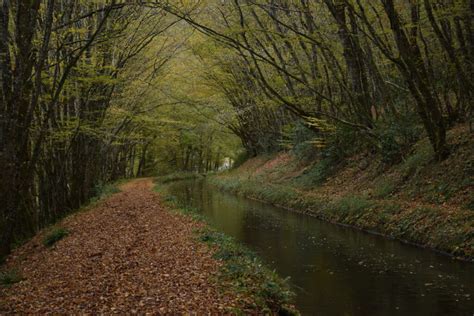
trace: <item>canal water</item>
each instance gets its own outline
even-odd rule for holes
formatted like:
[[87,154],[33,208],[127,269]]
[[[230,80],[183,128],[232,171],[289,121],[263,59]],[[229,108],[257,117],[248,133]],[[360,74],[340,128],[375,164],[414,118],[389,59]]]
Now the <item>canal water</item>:
[[266,263],[283,277],[289,277],[297,295],[296,306],[304,315],[474,315],[474,264],[457,261],[434,252],[406,245],[396,241],[327,223],[312,217],[292,212],[260,202],[222,192],[203,181],[196,180],[176,182],[169,185],[168,191],[182,203],[199,210],[217,230],[232,236],[257,253]]

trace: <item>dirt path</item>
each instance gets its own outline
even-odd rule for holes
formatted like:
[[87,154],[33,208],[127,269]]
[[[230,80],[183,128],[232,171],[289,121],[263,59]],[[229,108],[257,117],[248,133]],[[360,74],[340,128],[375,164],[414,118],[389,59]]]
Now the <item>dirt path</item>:
[[109,198],[87,212],[78,213],[64,220],[61,225],[70,230],[71,234],[48,250],[42,244],[43,236],[39,235],[18,250],[8,259],[7,266],[17,266],[25,280],[9,288],[0,290],[0,314],[43,314],[114,313],[123,314],[192,313],[203,314],[223,312],[224,308],[238,305],[235,298],[221,295],[214,284],[208,280],[217,273],[219,266],[207,246],[193,241],[193,230],[200,225],[178,215],[174,215],[160,207],[158,196],[152,192],[152,180],[137,180],[122,186],[122,192]]

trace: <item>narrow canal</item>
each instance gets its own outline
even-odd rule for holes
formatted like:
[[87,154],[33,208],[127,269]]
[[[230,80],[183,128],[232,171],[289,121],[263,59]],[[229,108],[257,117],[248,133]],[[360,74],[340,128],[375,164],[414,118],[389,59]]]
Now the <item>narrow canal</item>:
[[272,268],[284,277],[289,277],[297,293],[296,306],[305,315],[474,315],[474,264],[457,261],[433,252],[406,245],[385,238],[330,224],[309,216],[298,214],[263,203],[221,192],[201,180],[177,182],[169,185],[168,190],[182,203],[199,210],[215,228],[235,238],[257,253]]

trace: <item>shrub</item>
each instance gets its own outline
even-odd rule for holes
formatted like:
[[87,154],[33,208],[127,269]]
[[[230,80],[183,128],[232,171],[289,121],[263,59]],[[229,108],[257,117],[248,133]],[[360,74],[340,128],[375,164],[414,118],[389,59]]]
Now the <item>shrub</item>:
[[10,286],[23,280],[23,278],[20,273],[16,270],[10,270],[8,271],[0,272],[0,284],[4,286]]
[[395,120],[392,120],[380,125],[375,131],[379,140],[379,148],[383,163],[390,165],[400,162],[402,158],[416,141],[418,141],[422,132],[422,128],[418,122],[418,118],[412,113],[408,113],[403,115]]
[[250,154],[246,151],[242,151],[235,157],[234,162],[232,166],[233,170],[234,169],[239,167],[249,159],[251,158]]
[[410,177],[416,174],[423,167],[429,163],[432,159],[434,155],[433,151],[429,143],[425,143],[416,148],[414,153],[405,160],[401,167],[403,173],[406,178]]
[[367,145],[367,136],[359,131],[357,131],[352,128],[345,125],[338,125],[333,133],[328,136],[327,145],[323,150],[322,155],[324,157],[335,163],[339,163],[343,161],[346,157],[353,155],[358,152]]
[[296,180],[299,184],[305,187],[315,186],[323,184],[327,179],[330,176],[338,169],[336,163],[328,158],[324,158],[313,166],[313,167],[298,178]]
[[61,228],[56,228],[47,234],[43,241],[43,243],[46,247],[50,247],[60,240],[69,235],[69,231],[67,229]]
[[471,199],[471,200],[466,203],[465,208],[469,210],[474,211],[474,198]]
[[94,198],[91,200],[99,200],[112,194],[120,192],[120,190],[115,184],[105,183],[100,183],[95,186],[94,191]]
[[163,176],[157,177],[155,181],[165,184],[172,182],[196,179],[201,178],[204,176],[202,174],[190,172],[176,172],[178,173],[173,173]]
[[316,148],[312,142],[318,136],[315,132],[308,128],[305,124],[301,122],[297,122],[292,128],[289,134],[289,140],[293,148],[293,154],[300,160],[313,160],[320,151],[318,148]]

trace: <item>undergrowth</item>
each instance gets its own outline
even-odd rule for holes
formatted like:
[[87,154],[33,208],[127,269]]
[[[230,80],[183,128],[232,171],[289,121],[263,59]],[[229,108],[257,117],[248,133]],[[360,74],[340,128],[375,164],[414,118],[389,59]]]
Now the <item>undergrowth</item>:
[[53,229],[47,234],[43,240],[43,244],[47,247],[51,247],[52,246],[57,242],[69,235],[69,231],[67,229],[58,227]]
[[174,173],[163,176],[156,177],[156,181],[161,183],[164,184],[177,181],[188,180],[196,179],[204,177],[203,176],[203,175],[199,173],[187,172],[176,172],[178,173]]
[[370,201],[366,198],[361,196],[356,196],[350,195],[352,196],[347,196],[334,203],[334,207],[341,213],[343,217],[352,216],[359,216],[366,212],[375,205]]
[[[297,314],[290,305],[294,295],[291,290],[287,280],[281,279],[275,271],[268,269],[254,253],[224,234],[208,228],[198,231],[198,239],[212,247],[217,249],[213,257],[225,263],[220,271],[219,280],[222,285],[230,285],[235,292],[243,294],[244,297],[251,297],[255,299],[255,304],[261,309],[262,313]],[[248,306],[251,308],[255,306]]]
[[118,182],[116,183],[100,183],[95,187],[94,192],[95,193],[93,198],[91,199],[90,203],[96,202],[113,194],[118,193],[121,191],[118,187]]
[[338,167],[336,163],[329,158],[325,158],[317,162],[314,166],[297,178],[296,178],[294,183],[305,188],[317,186],[321,185],[336,171]]
[[393,180],[384,178],[383,178],[375,183],[375,187],[373,191],[373,197],[376,198],[383,199],[381,198],[386,198],[390,195],[396,191],[397,184]]
[[14,269],[6,271],[0,272],[0,285],[7,287],[19,282],[23,280],[23,279],[22,275],[16,270]]

